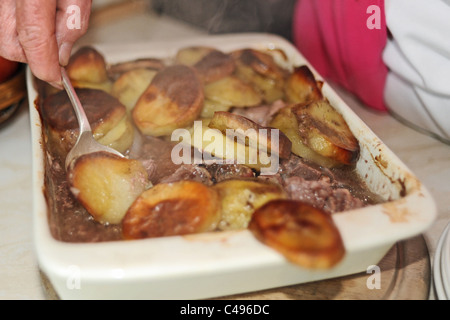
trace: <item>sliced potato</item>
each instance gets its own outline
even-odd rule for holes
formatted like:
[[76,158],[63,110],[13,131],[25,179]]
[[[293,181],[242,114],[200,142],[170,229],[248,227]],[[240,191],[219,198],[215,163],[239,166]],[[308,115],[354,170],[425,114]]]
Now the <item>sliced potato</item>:
[[80,88],[95,89],[104,91],[107,93],[111,93],[113,85],[114,84],[110,81],[106,81],[101,83],[87,82],[83,81],[71,80],[72,86],[75,88]]
[[236,69],[235,74],[244,81],[250,84],[261,93],[265,102],[270,103],[284,98],[284,83],[287,75],[287,71],[277,65],[275,61],[271,55],[257,50],[249,49],[235,51],[231,54],[236,58]]
[[276,199],[284,199],[288,196],[279,185],[264,181],[253,179],[230,179],[218,183],[213,187],[220,195],[222,206],[222,216],[219,225],[219,230],[231,230],[247,228],[249,222],[254,211],[269,201]]
[[161,70],[166,66],[163,60],[155,58],[142,58],[131,61],[120,62],[109,66],[107,69],[108,75],[110,79],[116,80],[123,74],[133,70],[140,69],[146,69],[152,71],[157,71]]
[[[76,92],[83,106],[92,129],[94,137],[97,141],[104,140],[109,145],[118,147],[122,153],[132,145],[132,132],[126,129],[130,124],[125,107],[118,100],[102,90],[77,88]],[[46,98],[43,104],[42,109],[43,116],[49,140],[53,149],[51,151],[63,157],[72,148],[78,137],[79,128],[77,119],[71,103],[65,91],[61,91]],[[113,137],[117,137],[119,139],[114,141]]]
[[253,146],[242,144],[236,141],[235,137],[225,135],[217,129],[208,128],[209,119],[200,121],[196,121],[189,131],[190,140],[186,142],[193,147],[202,151],[204,160],[208,162],[234,164],[241,164],[265,173],[277,171],[279,163],[279,156],[272,155],[267,152],[262,152]]
[[351,164],[355,163],[359,155],[359,143],[349,128],[343,117],[330,105],[328,101],[323,100],[304,105],[298,105],[291,109],[299,124],[299,132],[303,142],[316,152],[321,155],[344,164]]
[[232,75],[236,67],[235,62],[232,56],[228,54],[222,52],[218,50],[213,50],[205,55],[203,58],[193,65],[193,66],[198,73],[200,78],[205,84],[217,81],[228,76]]
[[109,78],[107,72],[107,66],[103,55],[94,48],[89,46],[86,46],[79,49],[72,55],[66,68],[68,76],[71,80],[74,87],[81,88],[90,88],[103,90],[110,93],[112,83]]
[[140,97],[145,91],[148,87],[158,71],[143,68],[139,68],[128,71],[122,74],[114,83],[112,87],[111,94],[119,100],[126,108],[129,113],[133,109]]
[[174,65],[166,68],[158,72],[152,81],[150,85],[141,96],[135,106],[132,112],[133,120],[137,127],[144,135],[159,136],[170,135],[175,129],[189,126],[200,114],[203,106],[204,98],[203,87],[195,71],[190,67],[182,65]]
[[274,200],[257,209],[253,214],[248,229],[263,243],[283,254],[288,260],[295,264],[306,268],[319,269],[328,269],[333,267],[340,262],[345,254],[345,248],[339,231],[335,225],[330,215],[313,207],[297,201],[289,200]]
[[129,209],[122,222],[123,235],[125,239],[137,239],[168,236],[181,235],[204,232],[215,230],[220,219],[221,204],[217,192],[211,188],[199,182],[193,181],[181,181],[179,182],[158,184],[144,192],[140,195]]
[[259,105],[262,101],[261,95],[250,85],[246,83],[239,78],[234,76],[229,76],[205,85],[204,91],[205,93],[205,98],[216,102],[222,105],[233,107],[250,107]]
[[133,143],[135,134],[134,128],[131,120],[128,115],[124,115],[123,119],[114,127],[101,137],[98,138],[97,141],[102,144],[110,147],[118,151],[123,154],[127,152]]
[[293,103],[306,103],[322,99],[323,98],[320,87],[313,74],[309,68],[305,65],[295,68],[288,78],[286,82],[285,87],[286,98],[288,102]]
[[266,78],[254,72],[250,67],[243,65],[238,65],[236,73],[237,76],[246,82],[252,84],[254,88],[260,92],[265,102],[269,104],[275,102],[276,100],[280,100],[284,98],[284,91],[282,85],[278,81],[268,78]]
[[335,167],[341,165],[340,163],[334,160],[321,155],[314,151],[308,146],[304,143],[302,138],[299,132],[299,125],[297,120],[295,116],[292,111],[292,106],[287,106],[282,109],[275,115],[270,123],[270,126],[278,129],[284,133],[288,137],[292,144],[292,153],[318,164],[324,167],[330,168]]
[[175,57],[175,63],[177,64],[181,64],[189,66],[193,66],[201,60],[208,54],[212,52],[216,51],[216,49],[211,47],[201,46],[191,46],[189,47],[185,47],[180,49],[177,53]]
[[236,59],[239,64],[249,66],[252,70],[261,75],[267,78],[275,80],[284,80],[288,73],[286,70],[277,64],[273,56],[269,53],[254,49],[243,49],[232,52],[231,55]]
[[271,55],[277,64],[286,69],[286,70],[291,68],[291,63],[289,62],[289,58],[285,50],[279,47],[271,47],[261,51]]
[[[258,147],[259,150],[267,150],[267,152],[275,152],[282,158],[289,158],[291,154],[291,150],[292,144],[285,134],[278,129],[264,127],[249,119],[239,115],[227,112],[216,112],[208,125],[211,128],[220,130],[223,134],[227,135],[227,130],[233,130],[234,133],[243,140],[247,140],[246,145],[252,144]],[[273,136],[273,130],[275,130],[279,137]],[[252,134],[253,131],[256,134]]]
[[201,112],[200,117],[204,119],[209,119],[213,117],[215,112],[222,111],[229,111],[232,107],[228,105],[224,105],[215,101],[207,99],[206,100],[205,98],[203,107]]
[[122,158],[112,154],[103,152],[98,152],[81,156],[73,162],[69,169],[68,178],[71,188],[72,193],[93,217],[97,221],[103,224],[119,224],[130,206],[134,201],[149,185],[147,173],[145,169],[139,161]]
[[107,72],[107,68],[105,60],[102,54],[94,48],[89,46],[86,46],[79,49],[72,55],[66,68],[69,76],[72,80],[82,81],[84,82],[101,83],[108,80]]

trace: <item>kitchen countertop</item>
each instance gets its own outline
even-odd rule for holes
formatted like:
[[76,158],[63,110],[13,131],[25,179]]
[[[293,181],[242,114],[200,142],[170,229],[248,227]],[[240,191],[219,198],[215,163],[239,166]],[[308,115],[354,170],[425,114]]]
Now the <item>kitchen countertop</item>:
[[[24,100],[13,117],[0,127],[0,300],[17,299],[40,300],[49,298],[34,254],[32,216],[32,186],[31,182],[32,168],[31,138],[28,105]],[[393,152],[404,162],[429,190],[435,200],[438,211],[437,221],[423,234],[432,264],[439,237],[450,220],[450,152],[450,146],[417,132],[401,123],[389,115],[370,111],[349,93],[335,86],[336,91],[356,113]],[[120,42],[124,44],[136,41],[145,41],[174,39],[207,34],[205,32],[167,17],[160,16],[145,10],[136,10],[127,14],[118,15],[112,20],[100,15],[94,16],[88,33],[80,40],[79,45],[113,41]],[[431,289],[429,299],[434,299],[434,293]]]

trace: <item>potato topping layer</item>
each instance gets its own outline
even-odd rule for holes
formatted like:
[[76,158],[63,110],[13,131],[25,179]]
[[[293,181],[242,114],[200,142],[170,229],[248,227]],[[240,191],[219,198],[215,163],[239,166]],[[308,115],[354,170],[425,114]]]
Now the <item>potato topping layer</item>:
[[91,47],[82,48],[74,54],[68,65],[69,73],[92,126],[96,140],[123,152],[125,159],[102,153],[82,156],[66,172],[63,165],[66,155],[78,137],[76,119],[66,94],[38,81],[39,100],[38,107],[42,118],[46,157],[46,190],[52,234],[59,240],[70,242],[116,241],[248,229],[263,243],[277,251],[293,263],[307,268],[331,268],[341,260],[345,251],[338,229],[333,225],[332,214],[377,203],[379,198],[370,192],[355,171],[355,164],[359,157],[359,143],[344,118],[321,93],[322,84],[306,65],[285,68],[278,64],[276,52],[244,48],[231,52],[225,52],[209,47],[193,46],[180,49],[174,57],[145,57],[131,61],[124,61],[110,65],[99,51]]

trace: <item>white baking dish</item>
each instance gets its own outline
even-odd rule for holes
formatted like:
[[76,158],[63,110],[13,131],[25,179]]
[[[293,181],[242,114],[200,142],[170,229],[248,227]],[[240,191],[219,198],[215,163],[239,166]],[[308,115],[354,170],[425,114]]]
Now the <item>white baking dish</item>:
[[[44,157],[40,118],[34,104],[37,92],[33,89],[31,72],[27,74],[33,147],[34,235],[37,256],[40,267],[50,280],[61,299],[199,299],[216,297],[337,277],[366,271],[372,265],[376,265],[396,242],[418,235],[427,229],[436,217],[435,205],[429,193],[421,183],[389,149],[374,134],[337,95],[325,82],[323,92],[333,106],[342,113],[361,145],[361,156],[357,166],[358,171],[371,189],[389,202],[382,204],[333,215],[342,236],[347,252],[343,260],[333,269],[324,271],[302,269],[289,263],[278,253],[257,241],[248,230],[169,237],[132,241],[79,244],[66,243],[55,240],[50,233],[47,217],[47,205],[44,196]],[[171,57],[181,47],[195,45],[211,46],[226,51],[247,47],[262,49],[281,48],[287,55],[289,65],[309,64],[290,43],[277,36],[262,34],[240,34],[203,37],[174,42],[140,43],[125,46],[120,44],[96,46],[111,63],[146,57]]]

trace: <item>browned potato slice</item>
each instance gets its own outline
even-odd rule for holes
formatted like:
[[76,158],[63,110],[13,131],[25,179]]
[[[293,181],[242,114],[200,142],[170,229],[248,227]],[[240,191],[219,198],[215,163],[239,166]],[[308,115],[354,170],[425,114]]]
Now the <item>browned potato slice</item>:
[[238,77],[251,84],[260,92],[265,103],[270,104],[278,100],[284,99],[284,95],[283,84],[279,82],[272,79],[266,78],[256,73],[251,69],[247,66],[238,66],[237,69],[236,74]]
[[74,88],[81,88],[96,89],[104,91],[108,93],[111,93],[113,84],[111,81],[108,81],[100,83],[87,82],[72,80],[71,82]]
[[299,132],[299,125],[297,120],[295,116],[292,111],[292,106],[287,106],[278,112],[274,117],[270,123],[270,126],[278,129],[284,133],[288,137],[292,144],[291,152],[303,158],[307,159],[316,163],[322,166],[330,168],[335,167],[340,165],[340,163],[334,160],[321,155],[314,151],[304,143],[302,138]]
[[284,98],[284,83],[287,75],[287,71],[277,65],[273,57],[269,54],[261,51],[250,49],[244,49],[232,53],[236,60],[236,70],[235,74],[240,78],[251,85],[260,92],[267,103],[271,103],[277,100]]
[[144,69],[156,71],[162,70],[166,66],[163,60],[155,58],[142,58],[131,61],[120,62],[109,66],[107,69],[108,75],[110,79],[116,80],[123,74],[133,70],[140,69]]
[[215,101],[207,99],[206,100],[205,98],[203,107],[201,112],[200,117],[204,119],[209,119],[213,117],[215,112],[222,111],[229,111],[232,107],[228,105],[224,105]]
[[289,58],[285,50],[281,48],[277,47],[271,47],[273,48],[268,48],[262,52],[265,52],[273,57],[277,63],[281,65],[285,65],[285,68],[288,69],[291,64],[289,62]]
[[177,53],[175,57],[175,63],[177,64],[181,64],[189,66],[193,66],[201,60],[207,55],[212,52],[216,51],[217,50],[211,47],[201,46],[191,46],[189,47],[185,47],[180,49]]
[[248,66],[257,73],[261,75],[270,79],[277,80],[285,80],[287,75],[287,71],[280,67],[276,62],[274,58],[271,54],[259,50],[251,49],[243,49],[232,52],[231,55],[237,60],[239,64]]
[[278,185],[265,181],[253,179],[230,179],[216,184],[213,188],[218,191],[221,199],[222,207],[222,217],[219,225],[219,229],[226,230],[242,229],[247,228],[249,222],[254,211],[269,201],[276,199],[285,199],[287,196],[283,189]]
[[344,164],[350,164],[355,163],[359,155],[359,143],[349,128],[342,115],[337,112],[326,100],[311,103],[307,105],[297,105],[292,110],[298,121],[299,125],[299,132],[303,142],[316,152],[321,155]]
[[130,206],[134,201],[149,185],[147,172],[139,161],[123,158],[104,152],[98,152],[81,156],[73,162],[69,170],[68,178],[70,183],[72,193],[93,217],[97,221],[104,224],[119,224]]
[[135,134],[133,125],[128,115],[125,115],[119,123],[105,134],[102,136],[97,138],[97,141],[102,144],[110,147],[118,151],[123,154],[126,153],[133,143]]
[[199,125],[197,121],[189,130],[190,141],[184,141],[184,143],[188,143],[190,146],[202,151],[204,159],[209,160],[208,157],[215,161],[217,159],[225,163],[241,164],[256,170],[268,172],[273,170],[279,163],[279,158],[268,154],[268,152],[262,152],[256,148],[243,144],[237,142],[235,137],[227,136],[217,129],[208,128],[208,123],[212,120],[208,119],[203,119]]
[[326,269],[331,268],[341,261],[345,253],[345,248],[339,231],[335,225],[330,215],[308,205],[297,201],[287,200],[273,200],[255,211],[250,222],[248,227],[257,239],[281,253],[290,261],[295,264],[306,268],[319,269]]
[[[260,149],[261,146],[269,152],[275,152],[282,158],[290,158],[292,143],[285,134],[278,129],[264,127],[249,119],[239,115],[227,112],[216,112],[209,123],[208,127],[220,130],[223,134],[227,135],[227,130],[233,130],[238,137],[248,140],[246,144],[248,145],[252,143]],[[278,139],[272,139],[272,130],[276,130],[278,134]],[[260,132],[264,132],[265,135],[259,135]],[[251,134],[253,132],[256,134]]]
[[128,71],[124,73],[114,82],[112,87],[111,94],[119,100],[126,107],[128,112],[131,112],[140,97],[150,84],[152,80],[156,75],[157,71],[143,68],[139,68]]
[[[78,88],[76,91],[81,102],[84,108],[95,138],[99,141],[103,139],[108,145],[117,147],[120,152],[126,151],[131,145],[133,138],[133,130],[126,129],[131,126],[131,120],[127,117],[126,108],[116,99],[107,93],[101,90],[91,89],[82,89]],[[62,91],[48,97],[44,102],[42,108],[42,113],[50,144],[54,148],[52,151],[64,157],[73,146],[77,139],[79,129],[78,122],[69,99],[65,91]],[[113,139],[114,136],[117,140]]]
[[193,66],[198,73],[201,80],[205,83],[209,83],[214,82],[226,77],[230,76],[234,71],[236,67],[235,62],[232,56],[222,52],[218,50],[213,50],[207,54]]
[[162,183],[157,185],[141,194],[129,209],[122,222],[123,235],[125,239],[136,239],[169,236],[190,234],[210,231],[215,230],[220,218],[220,201],[217,192],[211,188],[199,182],[193,181],[181,181],[172,183]]
[[295,68],[294,70],[288,78],[286,82],[285,89],[286,97],[288,102],[295,103],[305,103],[323,99],[320,87],[314,76],[309,68],[306,65]]
[[70,78],[73,80],[86,82],[101,83],[108,80],[106,63],[104,58],[102,54],[98,52],[94,47],[85,46],[76,51],[71,57],[67,66],[67,72]]
[[94,48],[92,47],[86,46],[81,48],[75,53],[72,55],[66,68],[68,75],[71,80],[74,87],[79,88],[90,88],[103,90],[107,92],[110,92],[112,84],[107,73],[107,66],[103,55]]
[[205,93],[205,98],[219,103],[222,105],[233,107],[250,107],[259,105],[262,101],[261,95],[251,86],[235,76],[229,76],[205,85],[204,91]]
[[158,136],[170,135],[174,129],[189,126],[200,114],[203,106],[204,98],[203,86],[199,80],[195,71],[190,67],[182,65],[174,65],[166,68],[158,72],[148,87],[139,99],[132,112],[134,122],[140,131],[145,135]]

